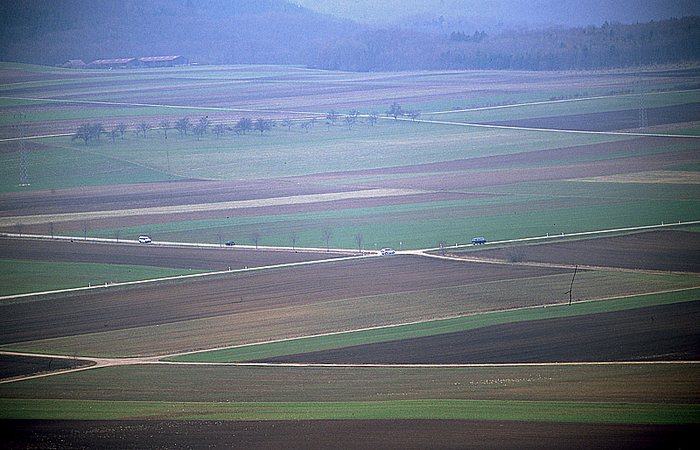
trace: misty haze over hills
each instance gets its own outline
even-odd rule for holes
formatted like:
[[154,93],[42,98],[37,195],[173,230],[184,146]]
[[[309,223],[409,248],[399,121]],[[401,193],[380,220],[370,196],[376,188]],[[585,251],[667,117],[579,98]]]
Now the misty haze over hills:
[[0,9],[0,60],[55,65],[73,59],[91,60],[160,55],[183,55],[191,61],[203,64],[288,64],[336,70],[367,71],[398,70],[493,69],[558,70],[612,68],[642,65],[697,62],[700,58],[700,17],[700,3],[686,0],[665,2],[624,0],[616,2],[602,1],[543,0],[533,1],[496,0],[481,2],[474,0],[407,1],[385,0],[380,2],[340,0],[206,0],[25,0],[18,3],[2,2]]
[[499,28],[556,26],[573,27],[592,25],[601,25],[605,22],[618,22],[628,24],[662,20],[700,14],[700,3],[695,0],[670,0],[666,1],[652,0],[530,0],[408,0],[292,0],[297,4],[318,12],[376,25],[404,25],[437,19],[442,16],[445,22],[464,21],[480,29]]

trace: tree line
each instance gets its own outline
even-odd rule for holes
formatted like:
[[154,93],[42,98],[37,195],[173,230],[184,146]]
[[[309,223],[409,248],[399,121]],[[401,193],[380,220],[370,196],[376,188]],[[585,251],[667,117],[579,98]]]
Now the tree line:
[[435,35],[403,30],[372,30],[345,39],[337,40],[320,51],[312,66],[325,69],[354,71],[476,69],[551,70],[587,70],[700,61],[700,46],[692,44],[700,41],[700,16],[687,18],[629,25],[616,23],[590,27],[528,31],[514,31],[491,35],[481,32],[469,34],[456,30],[446,35]]
[[[231,125],[220,123],[212,123],[208,116],[203,116],[195,121],[186,116],[172,122],[167,119],[162,119],[155,125],[145,120],[131,125],[121,122],[107,130],[103,124],[89,122],[79,125],[72,135],[72,141],[78,140],[83,141],[86,145],[91,142],[100,143],[102,136],[108,136],[114,144],[118,138],[123,139],[128,131],[132,130],[136,137],[146,138],[152,130],[160,130],[164,139],[168,140],[168,130],[176,130],[181,137],[194,136],[198,140],[210,132],[218,138],[228,132],[232,132],[237,135],[245,135],[251,132],[258,132],[262,135],[278,125],[284,127],[289,131],[297,124],[300,129],[307,132],[322,120],[329,127],[341,124],[351,129],[362,120],[370,126],[375,126],[379,118],[379,114],[375,112],[364,114],[357,110],[352,110],[347,113],[340,113],[334,110],[330,110],[323,116],[314,117],[295,120],[288,118],[277,120],[258,118],[242,117]],[[385,116],[394,118],[407,117],[415,121],[421,115],[419,110],[404,110],[399,103],[395,102],[384,112]]]

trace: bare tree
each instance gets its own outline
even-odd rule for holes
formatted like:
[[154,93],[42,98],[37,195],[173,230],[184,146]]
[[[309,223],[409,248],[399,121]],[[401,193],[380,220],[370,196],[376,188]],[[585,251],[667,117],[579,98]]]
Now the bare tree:
[[106,132],[104,126],[100,123],[96,123],[91,126],[91,127],[90,131],[95,139],[96,137],[98,144],[100,141],[101,134],[102,134]]
[[292,249],[295,250],[296,243],[298,238],[298,234],[296,232],[292,231],[290,234],[290,239],[292,243]]
[[90,123],[86,123],[79,126],[76,131],[72,137],[72,140],[77,140],[79,139],[84,141],[85,145],[87,145],[88,141],[92,139],[93,135],[92,134],[92,126]]
[[373,126],[377,123],[378,119],[378,115],[375,113],[373,113],[368,116],[368,121],[371,126]]
[[309,130],[312,126],[312,122],[308,121],[310,122],[304,122],[299,126],[308,133]]
[[332,236],[332,230],[328,229],[325,229],[323,232],[323,236],[326,244],[327,250],[328,253],[329,251],[329,242]]
[[251,233],[251,239],[254,243],[256,249],[258,249],[258,244],[261,236],[259,232],[256,231],[256,232]]
[[111,129],[109,133],[112,142],[114,145],[116,138],[117,134],[119,134],[119,131],[117,127],[115,127]]
[[252,119],[246,117],[242,117],[244,118],[239,119],[234,128],[235,133],[241,135],[239,134],[245,135],[246,131],[249,131],[253,129],[253,123]]
[[354,239],[357,245],[358,251],[360,253],[362,253],[362,249],[364,240],[363,235],[358,233],[354,235]]
[[330,126],[335,124],[338,118],[338,113],[334,110],[330,110],[326,115],[326,124]]
[[167,132],[170,127],[170,123],[166,120],[161,120],[160,122],[160,126],[163,131],[165,141],[166,139],[167,141]]
[[191,124],[189,119],[187,116],[176,121],[174,128],[180,132],[181,136],[185,136],[187,135],[187,131],[191,128]]
[[442,256],[445,256],[445,251],[446,253],[445,247],[448,245],[446,241],[442,240],[444,241],[440,241],[439,244],[440,251]]
[[396,119],[398,116],[402,116],[404,113],[400,105],[396,102],[395,102],[389,107],[391,108],[387,111],[387,115],[390,116],[394,117]]
[[270,121],[262,118],[258,118],[255,122],[254,126],[255,130],[260,131],[261,135],[262,135],[264,131],[269,131],[272,127],[272,125]]
[[17,231],[17,233],[20,237],[22,236],[23,224],[18,222],[18,223],[15,224],[15,227]]
[[289,129],[287,130],[290,131],[292,126],[293,126],[293,122],[290,118],[286,118],[282,120],[281,124]]
[[197,140],[206,133],[208,128],[210,124],[208,117],[209,116],[205,116],[200,118],[197,124],[192,129],[197,138]]
[[147,131],[151,129],[151,128],[150,124],[144,121],[144,122],[139,123],[136,128],[137,130],[137,136],[139,132],[140,133],[142,134],[145,139],[147,136]]
[[82,229],[84,237],[84,240],[87,240],[87,237],[88,225],[86,221],[83,221],[81,225],[82,225]]
[[128,127],[127,126],[127,125],[123,123],[119,123],[116,127],[117,131],[120,133],[120,136],[123,140],[126,131]]
[[49,232],[52,239],[54,238],[54,222],[49,222]]
[[356,120],[354,116],[350,115],[346,115],[343,120],[344,124],[349,128],[347,129],[351,129],[353,125],[354,125]]
[[217,138],[221,138],[220,137],[225,131],[226,127],[222,124],[218,124],[213,127],[213,131]]
[[120,232],[120,230],[118,229],[114,232],[116,241],[119,242]]

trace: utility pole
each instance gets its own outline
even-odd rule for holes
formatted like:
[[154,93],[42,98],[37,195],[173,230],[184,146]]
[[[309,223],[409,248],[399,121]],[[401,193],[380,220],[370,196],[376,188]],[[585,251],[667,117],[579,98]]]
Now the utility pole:
[[576,264],[575,269],[571,282],[569,291],[566,292],[569,294],[569,305],[573,304],[572,303],[572,297],[573,285],[577,271],[578,265],[577,266]]
[[19,120],[17,127],[19,132],[19,187],[25,187],[30,186],[28,177],[27,164],[27,160],[25,144],[25,125],[24,121],[25,117],[24,113],[20,113],[16,116]]

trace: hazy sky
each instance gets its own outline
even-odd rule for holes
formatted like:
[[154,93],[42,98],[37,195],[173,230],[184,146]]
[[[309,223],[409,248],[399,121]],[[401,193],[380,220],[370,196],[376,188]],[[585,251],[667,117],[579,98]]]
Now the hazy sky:
[[403,16],[428,13],[437,16],[463,16],[475,23],[482,21],[489,24],[497,22],[519,24],[542,25],[546,24],[579,26],[584,25],[599,25],[606,21],[628,23],[643,22],[692,15],[700,15],[700,1],[696,0],[452,0],[291,0],[298,4],[317,11],[375,24],[379,24],[398,20]]

